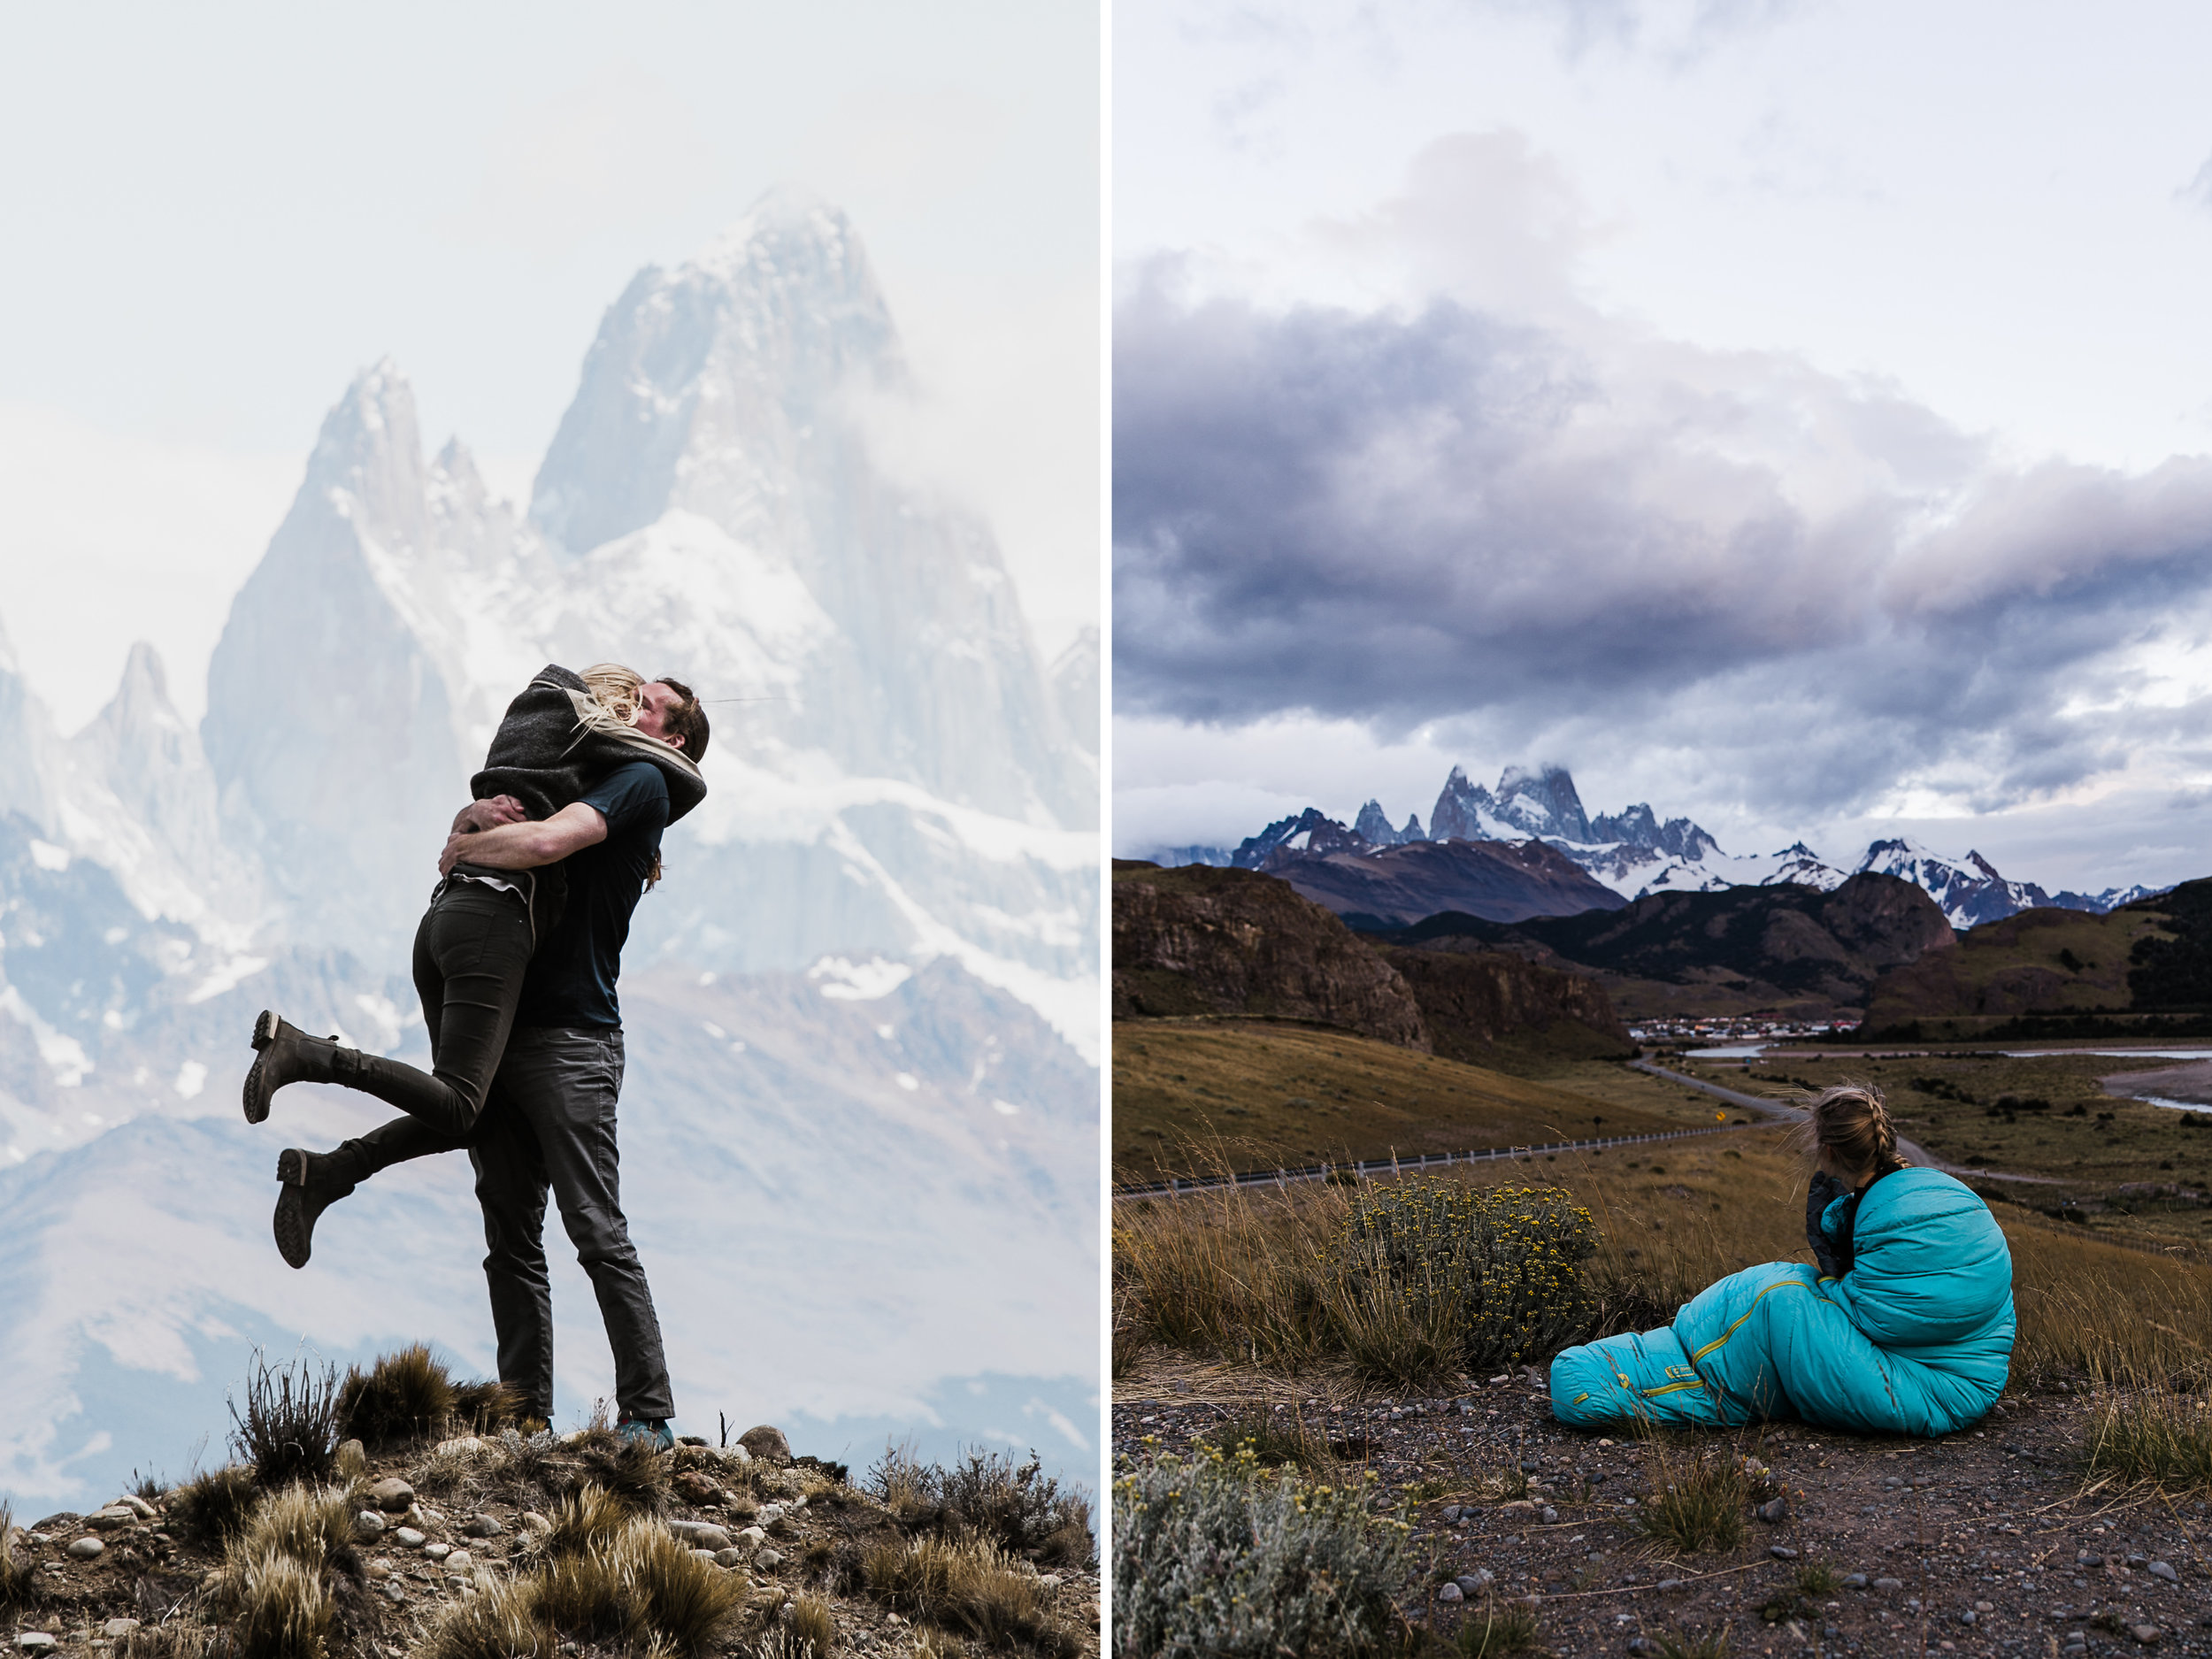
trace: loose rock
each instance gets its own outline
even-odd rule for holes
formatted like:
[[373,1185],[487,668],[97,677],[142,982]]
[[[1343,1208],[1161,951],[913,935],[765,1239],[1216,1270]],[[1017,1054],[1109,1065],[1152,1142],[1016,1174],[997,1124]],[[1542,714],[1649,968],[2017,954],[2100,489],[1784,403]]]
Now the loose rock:
[[2147,1571],[2152,1576],[2170,1583],[2179,1584],[2179,1577],[2175,1568],[2169,1563],[2162,1561],[2153,1561],[2148,1564]]
[[368,1499],[377,1509],[388,1514],[404,1514],[414,1503],[414,1491],[407,1482],[396,1477],[386,1477],[373,1484],[368,1490]]
[[672,1520],[667,1523],[668,1530],[680,1540],[697,1548],[703,1548],[710,1552],[730,1548],[733,1541],[728,1532],[721,1526],[709,1523],[684,1520]]
[[1778,1545],[1770,1547],[1769,1553],[1773,1558],[1785,1561],[1798,1559],[1799,1552],[1795,1548]]
[[434,1562],[446,1560],[453,1552],[453,1547],[442,1542],[432,1542],[426,1545],[423,1552],[426,1557]]
[[152,1504],[134,1494],[122,1495],[108,1507],[112,1509],[119,1507],[129,1509],[141,1519],[151,1521],[157,1518],[158,1512]]
[[1901,1590],[1904,1586],[1901,1580],[1893,1577],[1882,1577],[1873,1580],[1873,1587],[1878,1590],[1891,1591]]
[[132,1525],[138,1518],[134,1512],[119,1506],[111,1506],[87,1516],[85,1525],[101,1531],[111,1531]]
[[715,1552],[713,1558],[718,1566],[727,1569],[733,1569],[741,1565],[745,1559],[745,1552],[733,1545]]
[[1756,1507],[1755,1513],[1761,1521],[1771,1525],[1778,1525],[1788,1517],[1789,1511],[1786,1495],[1778,1495],[1770,1502]]
[[102,1627],[102,1635],[108,1640],[117,1640],[139,1628],[141,1622],[134,1618],[119,1617],[106,1621]]
[[464,1535],[473,1538],[488,1538],[501,1535],[504,1531],[503,1524],[495,1517],[488,1513],[479,1513],[459,1528]]
[[373,1540],[381,1536],[389,1525],[384,1517],[375,1509],[364,1509],[356,1516],[356,1529],[359,1536],[365,1540]]
[[1437,1593],[1437,1599],[1440,1603],[1455,1604],[1463,1602],[1465,1597],[1455,1582],[1448,1582],[1440,1587]]
[[400,1526],[393,1534],[394,1541],[403,1548],[412,1549],[422,1548],[426,1541],[426,1535],[418,1529],[411,1526]]
[[42,1654],[51,1652],[58,1645],[57,1637],[43,1632],[32,1631],[20,1632],[15,1639],[14,1645],[21,1652],[30,1654]]
[[88,1535],[75,1540],[67,1546],[66,1553],[70,1557],[81,1560],[94,1559],[104,1553],[105,1544],[98,1538]]
[[780,1430],[772,1425],[760,1425],[740,1436],[739,1444],[752,1458],[779,1465],[787,1465],[792,1459],[787,1440]]
[[472,1570],[475,1565],[472,1553],[465,1548],[455,1548],[447,1557],[444,1563],[449,1572],[463,1573]]
[[2139,1624],[2130,1627],[2130,1633],[2138,1643],[2145,1645],[2154,1645],[2160,1641],[2162,1632],[2157,1625],[2147,1624]]
[[755,1556],[756,1563],[764,1571],[771,1571],[780,1564],[784,1558],[781,1553],[771,1548],[759,1550]]

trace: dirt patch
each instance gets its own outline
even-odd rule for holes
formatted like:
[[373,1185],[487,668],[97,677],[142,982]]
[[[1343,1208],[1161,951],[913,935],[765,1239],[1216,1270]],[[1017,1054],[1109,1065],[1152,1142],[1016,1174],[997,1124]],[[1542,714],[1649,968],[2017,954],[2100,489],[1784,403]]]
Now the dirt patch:
[[[1711,1439],[1765,1465],[1786,1501],[1779,1522],[1750,1521],[1743,1544],[1730,1550],[1681,1556],[1643,1537],[1638,1524],[1661,1459],[1690,1452],[1567,1429],[1552,1421],[1546,1388],[1532,1370],[1431,1398],[1383,1397],[1334,1387],[1302,1389],[1294,1400],[1224,1367],[1140,1374],[1117,1386],[1112,1423],[1117,1450],[1180,1452],[1271,1396],[1270,1410],[1351,1456],[1340,1468],[1372,1472],[1385,1506],[1405,1502],[1423,1571],[1401,1603],[1410,1618],[1448,1640],[1493,1596],[1535,1609],[1540,1647],[1557,1656],[1657,1653],[1660,1640],[1728,1632],[1737,1655],[1927,1652],[2001,1655],[2139,1652],[2141,1629],[2167,1651],[2212,1653],[2212,1513],[2205,1502],[2085,1484],[2080,1469],[2090,1399],[2079,1392],[2010,1394],[1978,1427],[1934,1441],[1853,1436],[1785,1424]],[[1494,1587],[1455,1607],[1438,1598],[1444,1582],[1488,1572]],[[1822,1567],[1835,1576],[1837,1588],[1806,1594]]]

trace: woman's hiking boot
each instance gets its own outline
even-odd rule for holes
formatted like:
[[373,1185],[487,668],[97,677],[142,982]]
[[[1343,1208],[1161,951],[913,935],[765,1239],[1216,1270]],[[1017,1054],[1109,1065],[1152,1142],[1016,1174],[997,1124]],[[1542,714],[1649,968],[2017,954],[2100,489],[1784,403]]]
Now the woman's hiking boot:
[[251,1041],[257,1056],[245,1080],[242,1094],[243,1113],[249,1124],[259,1124],[268,1118],[274,1092],[287,1084],[298,1081],[341,1082],[349,1074],[349,1061],[358,1056],[356,1050],[343,1047],[335,1034],[326,1039],[311,1038],[266,1009],[257,1018]]
[[352,1194],[361,1173],[354,1159],[344,1150],[323,1156],[294,1148],[280,1153],[276,1173],[283,1186],[273,1215],[273,1235],[282,1258],[295,1269],[303,1268],[311,1257],[312,1232],[317,1219],[326,1207]]

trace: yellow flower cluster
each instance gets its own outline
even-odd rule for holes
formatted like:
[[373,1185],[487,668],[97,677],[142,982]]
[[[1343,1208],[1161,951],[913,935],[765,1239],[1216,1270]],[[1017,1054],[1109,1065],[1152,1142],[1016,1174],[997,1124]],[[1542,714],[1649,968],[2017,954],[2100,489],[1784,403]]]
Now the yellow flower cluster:
[[1530,1187],[1483,1188],[1416,1177],[1363,1193],[1340,1229],[1332,1253],[1333,1270],[1366,1307],[1393,1304],[1429,1327],[1455,1331],[1471,1364],[1514,1363],[1579,1337],[1592,1310],[1579,1266],[1596,1248],[1595,1225],[1590,1212],[1563,1188]]

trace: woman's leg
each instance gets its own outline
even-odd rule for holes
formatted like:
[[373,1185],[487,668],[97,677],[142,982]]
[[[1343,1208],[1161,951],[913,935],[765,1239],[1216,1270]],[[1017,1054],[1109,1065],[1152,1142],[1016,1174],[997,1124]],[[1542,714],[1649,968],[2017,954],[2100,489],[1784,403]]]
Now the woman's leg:
[[454,880],[441,889],[418,930],[414,972],[432,1038],[434,1067],[431,1074],[396,1061],[305,1036],[265,1012],[255,1040],[262,1053],[248,1079],[245,1105],[250,1122],[266,1117],[270,1095],[285,1082],[304,1080],[334,1083],[372,1094],[419,1119],[454,1145],[462,1144],[480,1110],[507,1039],[533,943],[527,905],[520,895],[474,882]]
[[409,1112],[322,1156],[290,1148],[279,1157],[278,1179],[283,1185],[273,1219],[275,1239],[285,1260],[296,1269],[310,1260],[313,1226],[323,1210],[352,1192],[358,1182],[397,1163],[465,1148],[471,1141],[507,1041],[533,942],[528,911],[519,897],[474,883],[454,882],[443,888],[419,926],[411,967],[434,1051],[434,1073],[349,1049],[350,1062],[332,1067],[329,1079],[377,1095]]

